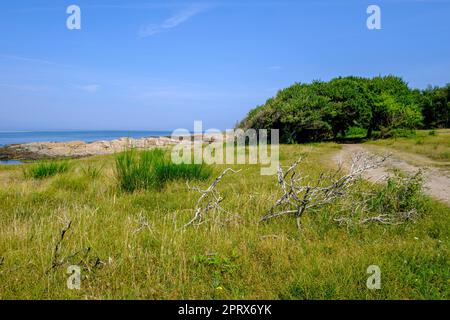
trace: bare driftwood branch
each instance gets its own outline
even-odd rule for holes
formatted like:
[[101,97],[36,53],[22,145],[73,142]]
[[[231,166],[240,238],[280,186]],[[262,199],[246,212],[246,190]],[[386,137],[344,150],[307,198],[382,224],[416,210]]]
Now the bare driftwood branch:
[[138,224],[138,228],[133,231],[133,234],[136,234],[140,232],[145,229],[151,230],[150,225],[148,221],[145,216],[144,216],[142,212],[141,212],[137,219],[136,218]]
[[283,192],[282,196],[276,201],[269,211],[267,215],[261,218],[260,222],[286,215],[293,215],[296,217],[297,227],[301,229],[301,218],[306,211],[332,202],[333,200],[346,194],[348,190],[363,173],[367,171],[381,166],[389,156],[374,156],[364,152],[360,152],[352,155],[352,162],[349,173],[340,177],[342,170],[342,164],[334,173],[328,174],[323,173],[312,183],[306,183],[306,176],[299,175],[296,170],[299,165],[303,160],[302,157],[284,171],[280,165],[278,171],[278,183]]
[[[389,225],[398,225],[410,221],[416,221],[420,215],[417,208],[404,199],[402,201],[399,197],[409,196],[414,198],[417,196],[414,192],[422,192],[422,173],[420,170],[412,175],[408,174],[405,176],[397,173],[388,180],[393,182],[390,188],[386,187],[390,191],[384,195],[382,200],[379,199],[379,191],[376,189],[369,192],[354,192],[351,194],[355,197],[348,202],[349,207],[341,211],[347,214],[342,217],[335,218],[334,221],[341,225],[362,225],[370,223],[375,223]],[[385,201],[389,204],[380,203],[378,201]],[[372,200],[377,199],[375,206]]]
[[53,254],[51,266],[47,271],[46,273],[47,273],[56,268],[64,263],[64,259],[60,259],[60,250],[62,242],[63,241],[68,230],[71,228],[72,222],[71,220],[68,220],[62,230],[61,230],[59,238],[55,246]]
[[395,215],[381,214],[377,216],[370,217],[362,219],[358,222],[361,224],[372,223],[377,223],[391,225],[397,225],[405,223],[406,221],[413,220],[417,217],[417,210],[414,209],[407,212],[400,212]]
[[63,265],[72,259],[82,254],[80,260],[77,264],[79,265],[83,265],[89,272],[105,263],[101,261],[99,257],[89,258],[89,255],[91,251],[90,247],[80,250],[66,256],[61,257],[61,247],[67,233],[72,225],[72,220],[67,220],[64,227],[60,232],[60,234],[55,246],[53,254],[51,266],[47,269],[44,275],[48,274],[52,271]]
[[185,228],[194,224],[199,225],[203,223],[206,215],[209,211],[213,209],[229,214],[229,212],[222,208],[219,204],[223,201],[223,197],[219,194],[215,188],[216,186],[226,174],[230,172],[237,173],[242,170],[235,170],[228,168],[219,175],[207,189],[203,190],[197,187],[190,187],[188,183],[186,184],[190,190],[194,190],[200,193],[201,195],[196,204],[194,217],[187,223],[182,227]]

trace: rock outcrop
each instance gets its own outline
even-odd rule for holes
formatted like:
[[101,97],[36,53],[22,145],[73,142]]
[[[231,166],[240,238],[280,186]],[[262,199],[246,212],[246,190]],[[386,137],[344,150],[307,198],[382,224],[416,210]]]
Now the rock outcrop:
[[179,143],[178,140],[167,137],[152,137],[139,139],[127,138],[122,138],[110,141],[99,141],[88,143],[82,141],[62,142],[40,142],[21,144],[9,145],[4,147],[0,147],[0,160],[33,160],[55,158],[77,158],[95,155],[111,154],[123,151],[128,148],[147,149],[154,147],[158,147],[173,145]]

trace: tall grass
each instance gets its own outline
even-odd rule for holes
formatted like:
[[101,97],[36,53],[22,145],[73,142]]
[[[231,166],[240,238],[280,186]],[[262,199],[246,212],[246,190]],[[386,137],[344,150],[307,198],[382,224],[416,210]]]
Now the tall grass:
[[[426,130],[417,130],[415,135],[411,137],[398,137],[386,140],[370,141],[370,144],[391,148],[400,151],[421,155],[429,158],[436,162],[431,165],[439,165],[439,162],[446,162],[450,160],[450,128],[430,131]],[[448,164],[442,163],[443,166]]]
[[69,167],[68,162],[64,161],[59,162],[55,161],[51,161],[49,162],[41,162],[24,169],[24,176],[28,178],[42,179],[53,176],[60,173],[64,173],[68,171]]
[[209,178],[212,173],[212,168],[204,164],[175,164],[167,162],[163,162],[158,164],[155,168],[158,179],[164,182],[176,180],[180,179],[185,180],[205,180]]
[[116,157],[116,175],[120,188],[127,192],[133,192],[140,189],[151,189],[149,188],[161,189],[168,181],[179,180],[206,180],[211,174],[213,169],[203,164],[174,164],[167,159],[164,151],[159,149],[139,152],[132,150],[128,150]]
[[[179,228],[193,217],[198,194],[189,190],[180,183],[161,192],[116,193],[117,178],[110,175],[109,167],[114,168],[117,155],[106,155],[97,157],[70,161],[70,172],[49,181],[32,181],[20,178],[21,167],[0,167],[0,299],[208,299],[446,299],[450,297],[448,258],[450,254],[450,208],[431,200],[425,201],[423,215],[413,223],[388,225],[373,223],[361,225],[357,221],[348,229],[336,223],[334,219],[351,213],[358,203],[348,201],[330,204],[304,216],[303,227],[301,233],[288,217],[262,224],[257,223],[273,204],[279,191],[275,176],[261,176],[259,166],[235,165],[232,169],[242,169],[240,173],[227,176],[216,188],[225,197],[222,206],[233,215],[217,213],[205,216],[205,223],[181,232]],[[307,184],[314,184],[322,172],[329,169],[331,155],[340,150],[336,144],[323,143],[312,145],[280,145],[282,165],[290,165],[302,155],[308,155],[300,169]],[[378,264],[382,273],[382,290],[370,290],[366,287],[367,267]],[[78,264],[81,268],[81,290],[67,289],[67,267]],[[55,246],[61,237],[61,231],[66,225],[66,218],[73,222],[61,243],[59,257],[63,263],[46,273],[53,264]],[[75,170],[87,165],[99,166],[104,165],[104,172],[96,181]],[[372,189],[372,184],[361,182],[358,200],[365,200],[383,188]],[[372,205],[370,215],[392,208],[409,209],[396,204],[397,195],[393,205]],[[213,166],[214,175],[226,169],[228,165]],[[198,183],[205,189],[209,183]]]
[[130,192],[140,189],[146,189],[152,187],[156,187],[158,182],[155,175],[154,163],[161,161],[164,156],[160,150],[144,151],[139,154],[134,150],[130,149],[117,156],[116,161],[116,175],[120,188],[125,191]]
[[101,176],[103,167],[101,167],[99,168],[92,165],[88,165],[82,168],[82,170],[83,174],[88,177],[92,179],[97,179]]

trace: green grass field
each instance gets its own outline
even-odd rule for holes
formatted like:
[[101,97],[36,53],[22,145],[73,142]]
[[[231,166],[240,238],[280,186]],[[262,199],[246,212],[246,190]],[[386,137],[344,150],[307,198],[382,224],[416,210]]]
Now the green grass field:
[[[213,213],[203,225],[179,229],[192,218],[199,193],[188,189],[184,180],[168,180],[162,189],[149,188],[127,193],[121,189],[116,177],[116,156],[100,156],[68,161],[68,170],[43,179],[25,177],[22,166],[0,166],[0,299],[450,299],[450,208],[427,198],[421,199],[420,218],[400,225],[369,224],[341,226],[333,220],[348,213],[351,207],[340,201],[305,214],[301,233],[290,216],[258,224],[280,194],[275,176],[261,176],[259,166],[235,165],[231,167],[242,171],[224,177],[217,187],[224,198],[221,206],[236,215]],[[302,154],[308,155],[300,170],[312,178],[334,167],[328,157],[340,147],[330,143],[322,144],[281,146],[281,161],[286,165],[293,163]],[[66,272],[69,265],[78,265],[82,267],[81,290],[68,290],[66,283],[69,276]],[[369,290],[366,286],[369,265],[377,265],[381,268],[382,286],[380,290]],[[190,185],[205,188],[228,166],[213,166],[210,178],[191,181]],[[61,242],[55,259],[55,248],[68,221],[73,221]],[[433,147],[420,149],[413,143],[411,151],[427,154]],[[361,194],[376,187],[360,182]],[[420,134],[425,143],[430,136]],[[406,146],[400,139],[392,142]]]
[[397,150],[412,153],[427,157],[437,162],[450,163],[450,129],[442,129],[440,130],[417,130],[414,136],[405,138],[394,138],[371,141],[370,143],[375,145],[387,147]]

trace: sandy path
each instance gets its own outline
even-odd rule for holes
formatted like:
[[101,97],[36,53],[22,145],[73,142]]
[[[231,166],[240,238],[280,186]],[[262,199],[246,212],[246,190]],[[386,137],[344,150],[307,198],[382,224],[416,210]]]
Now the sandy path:
[[401,158],[396,154],[395,150],[387,149],[377,149],[376,151],[372,148],[357,144],[348,144],[342,145],[342,149],[337,153],[333,155],[333,161],[336,163],[349,163],[352,154],[356,152],[365,151],[380,154],[392,153],[391,157],[384,166],[367,172],[366,178],[371,181],[376,181],[385,176],[390,174],[389,171],[390,168],[396,168],[409,173],[414,173],[421,169],[424,175],[424,186],[426,194],[447,204],[450,205],[450,173],[448,170],[427,166],[420,166],[416,164],[417,160],[413,164],[404,160],[405,154],[403,153]]

